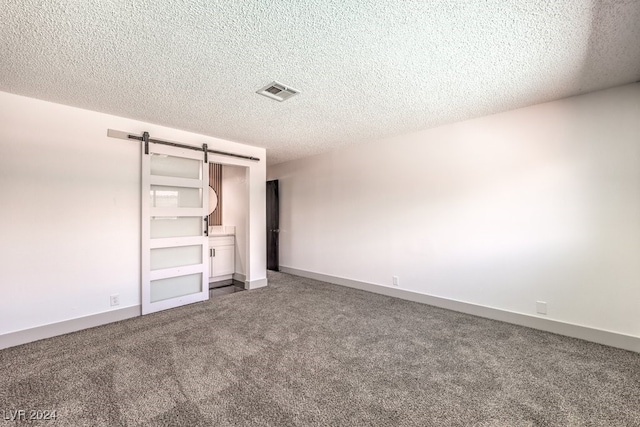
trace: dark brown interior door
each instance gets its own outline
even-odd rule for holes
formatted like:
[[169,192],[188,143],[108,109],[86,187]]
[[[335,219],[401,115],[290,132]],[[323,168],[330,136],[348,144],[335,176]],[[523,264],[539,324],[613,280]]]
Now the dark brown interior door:
[[266,185],[267,229],[267,269],[277,271],[279,271],[279,212],[278,189],[278,180],[274,180],[270,181],[267,181]]

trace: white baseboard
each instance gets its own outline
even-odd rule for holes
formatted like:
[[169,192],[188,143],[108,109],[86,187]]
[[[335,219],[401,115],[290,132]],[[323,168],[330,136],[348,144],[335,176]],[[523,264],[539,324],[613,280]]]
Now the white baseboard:
[[280,271],[286,273],[371,292],[434,306],[477,316],[492,319],[554,333],[640,353],[640,338],[634,336],[578,325],[490,307],[444,298],[396,288],[322,274],[280,265]]
[[246,282],[246,275],[245,275],[241,273],[233,273],[233,280],[235,281],[244,282],[242,283]]
[[136,305],[115,310],[111,310],[96,314],[77,318],[55,323],[0,335],[0,349],[7,348],[39,340],[69,333],[106,324],[139,316],[141,316],[141,305]]
[[266,287],[268,283],[267,278],[262,278],[264,279],[258,279],[250,281],[245,281],[245,289],[248,290],[258,289],[259,288]]

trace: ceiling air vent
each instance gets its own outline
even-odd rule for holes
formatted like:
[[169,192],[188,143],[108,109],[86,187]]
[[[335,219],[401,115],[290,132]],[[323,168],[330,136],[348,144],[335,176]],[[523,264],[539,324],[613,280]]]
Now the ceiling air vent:
[[299,93],[299,91],[290,87],[274,81],[256,92],[257,93],[281,102],[286,100],[290,98]]

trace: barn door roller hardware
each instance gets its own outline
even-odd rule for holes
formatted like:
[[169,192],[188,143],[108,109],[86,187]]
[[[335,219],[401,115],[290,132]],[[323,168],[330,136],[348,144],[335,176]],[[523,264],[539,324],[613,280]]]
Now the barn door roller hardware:
[[143,132],[142,136],[135,135],[124,132],[108,129],[107,136],[115,138],[137,140],[143,142],[145,145],[145,154],[149,154],[149,143],[164,145],[187,149],[204,152],[204,160],[206,164],[208,161],[208,154],[214,154],[244,159],[254,161],[260,161],[260,159],[255,157],[209,149],[207,144],[203,144],[201,147],[151,138],[150,137],[148,132]]

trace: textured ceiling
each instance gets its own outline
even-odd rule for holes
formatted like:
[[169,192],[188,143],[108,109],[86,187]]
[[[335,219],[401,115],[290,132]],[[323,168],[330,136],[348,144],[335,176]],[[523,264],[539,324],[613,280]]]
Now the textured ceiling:
[[[468,118],[640,80],[640,1],[532,0],[389,1],[385,0],[149,0],[143,1],[97,0],[0,0],[0,90],[156,123],[267,148],[270,164],[314,154],[345,144],[382,138]],[[300,90],[301,94],[281,103],[258,95],[254,92],[274,79]]]

